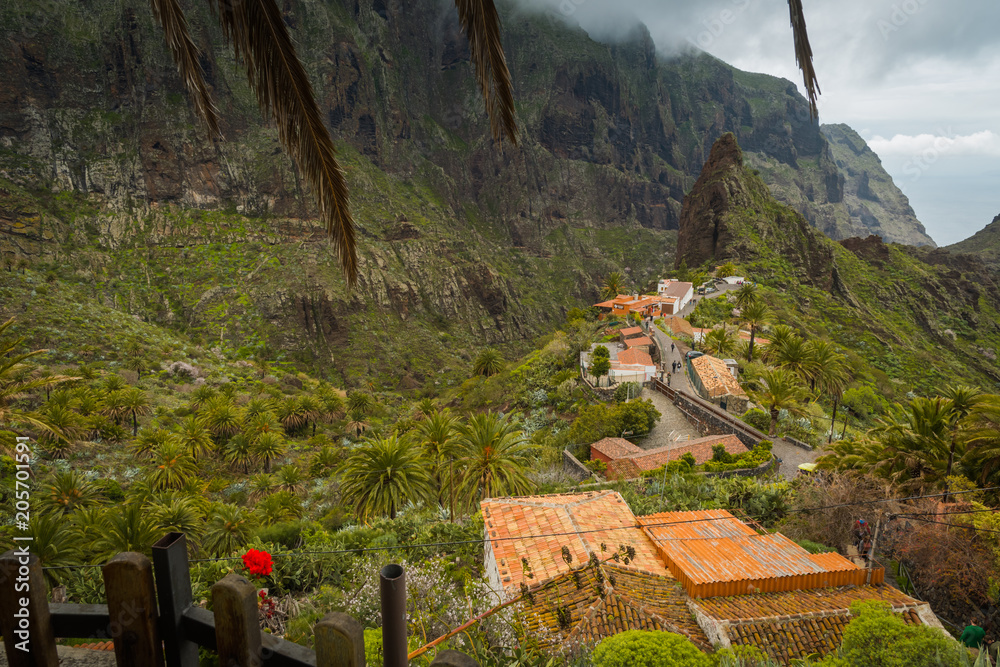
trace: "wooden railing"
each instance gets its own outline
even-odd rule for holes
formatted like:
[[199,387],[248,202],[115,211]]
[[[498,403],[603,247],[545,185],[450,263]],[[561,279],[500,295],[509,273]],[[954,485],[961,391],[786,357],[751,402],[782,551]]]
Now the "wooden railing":
[[[19,548],[0,555],[0,626],[10,667],[58,667],[56,637],[112,639],[117,667],[199,667],[199,646],[218,653],[222,667],[365,667],[363,626],[349,615],[331,611],[314,626],[315,651],[260,631],[256,585],[232,572],[211,587],[212,611],[193,605],[186,539],[182,533],[169,533],[152,547],[153,560],[135,552],[119,553],[101,568],[108,604],[50,604],[39,557]],[[404,667],[407,663],[405,596],[405,574],[399,565],[388,565],[380,572],[383,621],[384,667]],[[471,657],[456,651],[441,651],[432,664],[436,667],[467,667],[479,665]]]

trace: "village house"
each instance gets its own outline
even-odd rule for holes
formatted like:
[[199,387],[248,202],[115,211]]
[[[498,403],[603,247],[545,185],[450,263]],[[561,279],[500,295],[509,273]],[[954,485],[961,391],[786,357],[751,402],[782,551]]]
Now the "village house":
[[673,299],[672,310],[663,314],[673,315],[679,313],[691,300],[694,294],[693,283],[679,281],[675,279],[661,279],[658,283],[657,292],[659,296]]
[[644,472],[658,469],[672,461],[678,460],[688,453],[694,457],[696,464],[700,465],[712,459],[714,445],[722,445],[729,454],[736,456],[748,452],[748,448],[734,435],[716,435],[676,443],[649,450],[642,449],[626,440],[619,438],[607,438],[591,444],[591,460],[600,460],[607,464],[606,476],[609,480],[638,478]]
[[646,335],[645,330],[641,326],[619,329],[619,339],[623,344],[630,338],[642,337]]
[[600,312],[599,318],[603,319],[607,317],[618,319],[626,319],[630,316],[636,315],[643,318],[648,317],[658,317],[662,315],[669,315],[680,310],[677,306],[678,297],[659,295],[642,295],[635,293],[630,295],[618,295],[613,299],[595,304],[594,305]]
[[[628,382],[644,383],[649,381],[657,374],[657,367],[648,352],[644,351],[644,346],[639,346],[626,349],[621,349],[618,344],[613,343],[593,344],[590,350],[580,353],[580,361],[581,377],[594,386],[613,386],[617,384]],[[608,348],[611,368],[608,374],[600,379],[591,374],[592,353],[599,345]]]
[[731,413],[741,414],[747,410],[748,397],[733,374],[725,361],[709,355],[703,355],[696,358],[688,360],[689,375],[692,385],[701,397],[722,407]]
[[[583,493],[487,499],[481,503],[485,528],[485,565],[489,583],[502,601],[517,600],[523,634],[544,649],[592,646],[604,638],[630,629],[671,631],[685,636],[701,650],[745,645],[755,646],[783,665],[812,654],[826,655],[837,650],[850,617],[850,603],[863,600],[883,600],[909,624],[943,628],[929,606],[885,584],[882,567],[863,568],[837,553],[812,554],[779,533],[762,534],[726,510],[669,512],[636,518],[618,492],[592,491]],[[612,452],[625,445],[608,438],[600,448]]]

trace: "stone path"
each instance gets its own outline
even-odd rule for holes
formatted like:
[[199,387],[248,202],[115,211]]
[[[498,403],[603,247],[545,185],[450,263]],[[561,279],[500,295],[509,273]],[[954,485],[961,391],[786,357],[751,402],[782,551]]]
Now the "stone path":
[[662,415],[659,421],[647,436],[637,441],[636,444],[643,449],[653,449],[671,444],[680,440],[697,439],[700,435],[696,428],[689,422],[683,412],[679,409],[664,395],[657,391],[644,387],[639,398],[651,400],[656,408]]

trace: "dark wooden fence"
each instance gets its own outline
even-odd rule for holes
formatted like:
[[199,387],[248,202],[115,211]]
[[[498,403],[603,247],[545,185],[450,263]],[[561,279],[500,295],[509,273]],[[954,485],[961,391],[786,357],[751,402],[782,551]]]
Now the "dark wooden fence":
[[[365,667],[363,626],[351,616],[335,612],[327,614],[314,627],[315,651],[260,631],[256,585],[232,572],[211,587],[212,612],[193,605],[186,541],[183,533],[170,533],[153,545],[151,562],[145,555],[132,552],[117,554],[102,569],[108,604],[50,604],[38,556],[15,549],[0,555],[0,631],[3,635],[8,664],[12,667],[58,667],[56,637],[112,639],[117,667],[199,667],[199,646],[216,652],[223,667]],[[399,565],[388,565],[380,571],[384,667],[407,666],[405,574]],[[479,667],[474,659],[458,651],[442,651],[432,664],[436,667]]]

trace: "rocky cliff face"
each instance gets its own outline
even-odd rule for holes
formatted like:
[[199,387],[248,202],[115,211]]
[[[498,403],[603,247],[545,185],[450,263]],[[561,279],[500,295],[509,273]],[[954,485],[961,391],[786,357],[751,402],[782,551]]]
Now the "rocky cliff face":
[[[223,114],[224,141],[210,142],[195,117],[146,3],[136,0],[49,3],[29,0],[0,6],[0,69],[0,255],[62,264],[116,295],[123,307],[205,331],[225,312],[244,312],[248,332],[257,317],[271,323],[307,322],[300,328],[274,325],[269,337],[286,347],[311,349],[315,357],[328,348],[317,321],[351,350],[377,360],[391,339],[360,335],[375,321],[388,328],[402,320],[459,338],[441,341],[441,355],[458,344],[513,343],[533,336],[547,319],[597,296],[600,275],[619,267],[641,285],[670,262],[683,201],[717,136],[731,130],[751,157],[771,166],[760,173],[793,175],[786,185],[771,180],[812,222],[837,236],[848,228],[842,178],[817,124],[809,122],[805,102],[788,81],[742,73],[708,56],[662,59],[644,29],[617,45],[598,44],[581,31],[504,6],[504,40],[515,84],[523,146],[500,151],[493,145],[454,7],[434,0],[287,0],[281,5],[345,163],[360,231],[363,273],[358,289],[348,293],[313,222],[311,200],[270,126],[260,118],[251,94],[204,2],[186,8],[195,40],[205,53],[201,63]],[[168,276],[180,246],[190,255],[211,256],[206,269],[178,286]],[[248,266],[240,276],[228,270],[240,253],[261,253],[290,267],[303,260],[311,267],[290,275],[288,269]]]
[[844,203],[850,216],[852,236],[879,235],[887,242],[932,247],[936,245],[917,218],[906,197],[895,185],[891,177],[883,168],[880,159],[867,145],[863,138],[847,125],[822,125],[822,132],[829,142],[832,157],[844,178]]

